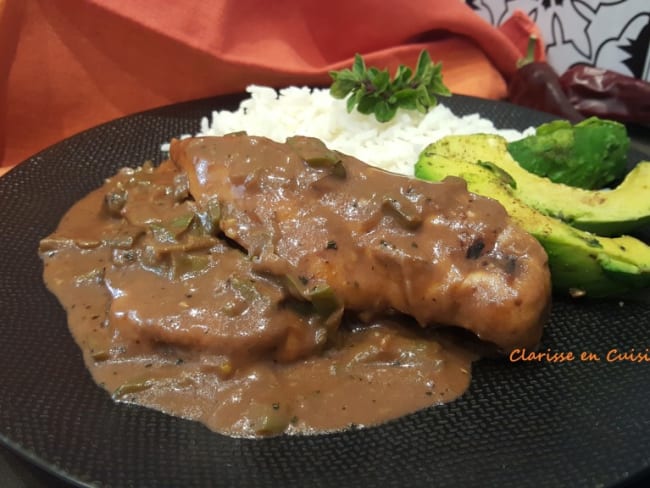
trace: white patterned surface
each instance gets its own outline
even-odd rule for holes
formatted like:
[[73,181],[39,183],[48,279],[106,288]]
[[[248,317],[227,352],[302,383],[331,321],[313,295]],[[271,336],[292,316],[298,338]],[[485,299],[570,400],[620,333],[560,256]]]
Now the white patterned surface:
[[466,0],[467,4],[473,8],[482,17],[494,25],[501,25],[518,9],[529,15],[539,27],[543,35],[549,62],[560,74],[575,64],[582,63],[603,68],[650,81],[650,0]]

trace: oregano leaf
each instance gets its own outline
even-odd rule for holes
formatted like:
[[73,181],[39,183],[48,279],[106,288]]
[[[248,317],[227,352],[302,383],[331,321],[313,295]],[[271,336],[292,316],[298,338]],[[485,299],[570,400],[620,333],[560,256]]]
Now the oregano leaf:
[[335,98],[346,99],[347,112],[354,110],[366,115],[373,114],[378,121],[387,122],[394,117],[398,109],[416,110],[424,113],[437,104],[437,96],[450,96],[451,92],[442,80],[442,63],[433,63],[427,50],[422,50],[417,60],[415,72],[409,67],[401,65],[397,68],[394,78],[391,79],[389,72],[375,67],[367,67],[362,56],[357,52],[351,69],[329,72],[333,82],[330,88],[330,94]]

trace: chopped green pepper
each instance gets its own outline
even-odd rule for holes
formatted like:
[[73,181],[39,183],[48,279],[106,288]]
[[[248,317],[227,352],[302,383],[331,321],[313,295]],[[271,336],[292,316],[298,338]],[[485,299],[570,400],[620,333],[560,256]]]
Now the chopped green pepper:
[[124,383],[113,392],[112,396],[114,399],[118,399],[126,395],[134,393],[138,393],[147,389],[153,386],[154,382],[150,380],[137,380]]
[[330,149],[321,141],[313,138],[295,137],[289,137],[286,141],[289,146],[292,147],[309,166],[316,168],[329,168],[332,175],[342,179],[346,177],[347,173],[340,154]]
[[393,215],[402,226],[408,230],[416,230],[422,223],[422,215],[410,201],[403,199],[397,200],[396,198],[388,197],[384,197],[382,204],[382,209],[389,214]]
[[248,415],[251,420],[251,426],[256,435],[265,436],[277,435],[283,433],[289,425],[292,417],[281,407],[279,403],[275,402],[270,404],[254,403],[250,409]]
[[172,271],[174,278],[179,278],[186,275],[196,274],[206,269],[210,263],[209,255],[200,255],[181,253],[174,253],[171,255]]
[[317,314],[324,318],[327,318],[342,307],[341,303],[332,288],[328,284],[323,284],[315,287],[308,291],[305,296],[312,304]]

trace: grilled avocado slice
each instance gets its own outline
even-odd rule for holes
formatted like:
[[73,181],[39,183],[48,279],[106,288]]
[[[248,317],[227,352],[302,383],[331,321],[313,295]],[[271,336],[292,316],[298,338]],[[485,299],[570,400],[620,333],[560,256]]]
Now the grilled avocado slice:
[[480,161],[489,161],[509,174],[516,183],[512,193],[525,204],[534,208],[544,214],[561,219],[574,227],[600,235],[609,236],[624,234],[646,225],[650,224],[650,162],[641,162],[628,174],[619,186],[611,190],[586,190],[554,182],[548,179],[529,172],[520,166],[511,156],[505,139],[496,135],[477,134],[464,136],[452,136],[446,137],[429,146],[427,152],[472,163]]
[[622,178],[626,172],[627,158],[630,142],[625,125],[616,121],[590,117],[574,125],[566,120],[556,120],[537,126],[535,134],[519,139],[508,144],[508,151],[521,166],[532,173],[547,177],[552,181],[586,189],[597,189],[602,188]]
[[440,155],[435,144],[422,152],[415,167],[415,176],[430,181],[440,181],[449,176],[456,176],[464,179],[472,192],[498,200],[505,208],[515,223],[537,238],[547,252],[554,291],[579,296],[584,295],[596,297],[619,296],[650,287],[650,247],[639,240],[628,236],[609,238],[576,229],[561,220],[544,214],[522,202],[518,195],[514,178],[507,172],[495,164],[485,161],[473,163]]

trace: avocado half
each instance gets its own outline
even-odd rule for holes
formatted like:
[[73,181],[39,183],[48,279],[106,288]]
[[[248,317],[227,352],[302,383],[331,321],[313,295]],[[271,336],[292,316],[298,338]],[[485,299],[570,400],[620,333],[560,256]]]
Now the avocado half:
[[610,190],[586,190],[554,182],[549,179],[529,172],[518,164],[509,153],[506,139],[497,135],[477,134],[473,135],[446,137],[429,146],[426,151],[439,155],[472,163],[480,161],[489,161],[509,174],[516,183],[512,193],[525,204],[534,208],[543,214],[560,219],[574,227],[605,236],[621,235],[650,223],[650,162],[641,162],[628,174],[618,187]]
[[602,237],[577,229],[558,219],[547,215],[527,205],[518,197],[515,180],[503,169],[489,162],[473,163],[444,156],[438,152],[439,144],[433,144],[422,152],[415,167],[415,176],[430,181],[440,181],[449,176],[464,178],[470,191],[499,201],[505,208],[515,223],[537,238],[547,252],[554,291],[561,293],[569,293],[574,296],[586,295],[594,297],[619,296],[638,290],[650,287],[650,247],[639,240],[628,236],[614,238]]

